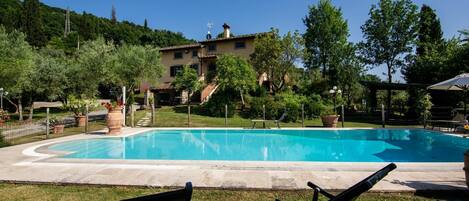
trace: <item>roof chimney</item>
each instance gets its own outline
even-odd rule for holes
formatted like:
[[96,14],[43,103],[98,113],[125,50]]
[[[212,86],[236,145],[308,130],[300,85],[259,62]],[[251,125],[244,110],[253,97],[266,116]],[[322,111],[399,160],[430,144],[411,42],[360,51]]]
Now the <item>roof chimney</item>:
[[212,37],[210,32],[209,30],[206,36],[207,41],[208,40],[212,39]]
[[223,34],[223,38],[230,38],[230,33],[231,35],[230,30],[230,26],[228,24],[224,23],[223,26],[224,30]]

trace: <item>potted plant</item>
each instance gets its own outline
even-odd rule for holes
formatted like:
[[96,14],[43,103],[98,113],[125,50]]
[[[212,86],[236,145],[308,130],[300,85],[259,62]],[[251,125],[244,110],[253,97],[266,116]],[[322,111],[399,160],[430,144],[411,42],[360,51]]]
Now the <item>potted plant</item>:
[[53,134],[62,134],[64,131],[65,126],[65,122],[62,120],[55,117],[54,117],[52,118],[51,118],[49,122],[50,124],[51,129],[53,130]]
[[7,111],[0,109],[0,126],[4,126],[2,125],[10,118],[7,112]]
[[117,135],[121,133],[121,131],[123,120],[122,109],[123,105],[121,101],[116,101],[118,102],[110,102],[102,103],[103,106],[108,109],[108,114],[106,118],[107,125],[108,129],[108,134],[111,135]]
[[337,125],[339,117],[336,113],[332,107],[325,107],[321,113],[321,119],[324,127],[335,128],[337,127]]
[[97,107],[97,103],[95,100],[91,99],[81,99],[77,98],[74,96],[69,96],[65,105],[64,103],[64,109],[65,109],[74,113],[75,120],[78,127],[84,127],[86,123],[86,108],[88,105],[88,112],[92,111],[93,110]]

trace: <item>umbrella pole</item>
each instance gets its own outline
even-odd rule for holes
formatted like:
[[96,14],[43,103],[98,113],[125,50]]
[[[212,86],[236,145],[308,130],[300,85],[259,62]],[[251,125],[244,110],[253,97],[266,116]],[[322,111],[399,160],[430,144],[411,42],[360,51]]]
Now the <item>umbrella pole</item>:
[[467,95],[467,87],[465,87],[464,90],[464,95],[463,99],[465,100],[463,100],[464,106],[464,118],[466,121],[467,109],[466,103]]

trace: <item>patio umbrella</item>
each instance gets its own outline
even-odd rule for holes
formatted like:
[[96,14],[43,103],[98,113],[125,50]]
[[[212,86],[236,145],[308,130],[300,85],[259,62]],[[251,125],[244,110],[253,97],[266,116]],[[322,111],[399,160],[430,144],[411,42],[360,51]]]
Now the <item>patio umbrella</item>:
[[427,88],[427,89],[436,90],[448,90],[459,91],[463,91],[464,95],[464,101],[463,99],[464,105],[464,114],[465,116],[467,112],[466,104],[466,100],[467,92],[469,88],[469,73],[465,73],[457,76],[451,79],[432,85]]

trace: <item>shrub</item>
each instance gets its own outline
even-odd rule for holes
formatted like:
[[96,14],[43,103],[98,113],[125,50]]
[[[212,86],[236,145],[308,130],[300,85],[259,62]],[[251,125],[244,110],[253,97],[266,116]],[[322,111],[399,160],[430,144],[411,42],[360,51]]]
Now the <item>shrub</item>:
[[202,113],[207,116],[220,117],[224,117],[225,115],[225,103],[228,107],[228,117],[233,117],[235,113],[236,105],[236,97],[234,97],[238,94],[231,90],[220,90],[213,94],[207,103],[204,104],[202,108]]
[[319,117],[326,109],[327,106],[325,104],[322,99],[320,95],[316,94],[310,95],[312,96],[307,97],[304,103],[305,114],[305,118],[306,118],[310,119]]

